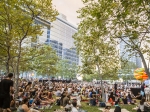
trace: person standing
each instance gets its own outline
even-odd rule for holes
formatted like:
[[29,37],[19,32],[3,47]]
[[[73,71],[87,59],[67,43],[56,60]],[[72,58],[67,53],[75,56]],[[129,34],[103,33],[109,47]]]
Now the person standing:
[[141,94],[143,98],[145,95],[144,91],[145,85],[145,84],[144,82],[141,86]]
[[149,94],[150,90],[148,86],[147,85],[144,89],[145,94],[146,98],[146,101],[149,101],[150,97],[149,99]]
[[105,98],[106,104],[108,102],[108,98],[109,96],[108,91],[105,91]]
[[116,95],[117,89],[117,83],[115,83],[114,86],[115,91],[115,95]]
[[9,73],[7,77],[1,81],[0,86],[0,112],[8,112],[6,111],[11,109],[9,109],[10,107],[10,90],[12,92],[14,90],[13,87],[13,81],[11,80],[13,77],[13,73]]

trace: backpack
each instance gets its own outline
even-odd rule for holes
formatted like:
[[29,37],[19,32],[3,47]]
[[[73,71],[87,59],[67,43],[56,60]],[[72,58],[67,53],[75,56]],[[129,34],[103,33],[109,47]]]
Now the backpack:
[[102,107],[106,107],[106,104],[104,102],[100,102],[99,106]]

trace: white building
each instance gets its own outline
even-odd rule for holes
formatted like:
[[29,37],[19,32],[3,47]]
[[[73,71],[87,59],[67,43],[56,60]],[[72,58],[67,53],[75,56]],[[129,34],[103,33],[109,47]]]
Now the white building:
[[69,63],[76,63],[78,66],[79,62],[79,56],[77,54],[76,49],[74,43],[74,39],[71,37],[77,32],[77,28],[68,22],[65,15],[61,14],[60,14],[55,21],[51,22],[46,21],[41,19],[37,19],[36,22],[36,23],[41,24],[44,26],[42,30],[43,30],[43,34],[37,38],[38,41],[36,42],[40,43],[44,43],[52,46],[52,48],[56,51],[58,56],[69,61]]
[[[136,55],[132,55],[134,54],[134,50],[133,52],[129,52],[125,42],[123,41],[120,40],[120,50],[119,48],[120,52],[120,56],[122,59],[126,59],[131,62],[135,63],[135,64],[138,68],[142,67],[142,65],[140,57],[134,56]],[[128,38],[124,39],[126,38],[123,39],[126,41],[128,41]]]

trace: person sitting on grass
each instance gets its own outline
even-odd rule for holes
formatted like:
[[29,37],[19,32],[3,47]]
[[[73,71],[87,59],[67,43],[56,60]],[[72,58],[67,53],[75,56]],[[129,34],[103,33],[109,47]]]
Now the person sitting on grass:
[[25,98],[24,100],[23,98],[22,105],[21,104],[17,110],[17,112],[39,112],[39,111],[31,108],[31,110],[28,105],[29,101],[28,98]]
[[114,104],[114,99],[113,92],[111,92],[110,97],[109,95],[108,101],[113,107]]
[[77,106],[80,107],[81,107],[81,94],[79,93],[80,94],[76,97],[77,99]]
[[32,85],[32,82],[28,82],[28,83],[25,87],[24,93],[25,91],[24,95],[25,97],[29,97],[30,95],[30,89]]
[[130,93],[128,93],[127,100],[128,104],[130,105],[132,101],[132,98]]
[[15,102],[15,100],[13,96],[13,93],[11,91],[10,100],[10,110],[12,111],[16,111],[18,109],[16,108],[19,104],[19,102]]
[[114,112],[121,112],[121,107],[117,104],[115,104],[115,108]]
[[141,100],[139,105],[138,106],[137,112],[144,112],[144,100]]
[[63,98],[63,107],[64,107],[69,103],[70,97],[68,93],[67,91],[64,95],[66,96]]
[[104,110],[102,111],[105,112],[110,112],[111,104],[110,103],[106,103],[106,106]]
[[77,102],[75,101],[72,102],[73,108],[72,106],[71,112],[78,112],[77,106]]
[[125,94],[122,98],[123,104],[127,104],[127,96]]
[[66,112],[70,112],[72,107],[73,107],[73,106],[69,100],[69,103],[64,107]]
[[[150,110],[150,102],[146,102],[143,100],[141,100],[139,105],[138,106],[138,107],[132,109],[135,110],[138,112],[149,112]],[[144,103],[143,104],[143,102],[144,102]]]
[[145,112],[149,112],[150,110],[150,102],[144,102],[144,110]]
[[115,105],[119,104],[120,103],[120,99],[117,94],[115,97]]

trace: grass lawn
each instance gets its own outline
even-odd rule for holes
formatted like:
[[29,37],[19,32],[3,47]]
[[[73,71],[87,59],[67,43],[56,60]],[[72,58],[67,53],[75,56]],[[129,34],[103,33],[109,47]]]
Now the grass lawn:
[[[94,106],[90,106],[86,104],[88,103],[82,102],[82,108],[83,110],[87,110],[89,112],[103,112],[98,109],[101,107]],[[131,112],[135,112],[137,111],[131,109],[137,106],[135,105],[121,105],[119,106],[123,109],[126,109]],[[56,109],[60,109],[60,106],[53,106],[52,109],[43,111],[46,112],[53,112],[55,108]],[[111,107],[114,108],[116,107]]]
[[137,106],[135,105],[121,105],[119,106],[123,109],[125,109],[131,112],[136,112],[136,110],[131,110]]
[[83,110],[87,110],[89,112],[101,112],[98,108],[100,107],[94,106],[90,106],[86,104],[88,103],[82,103],[82,108]]

